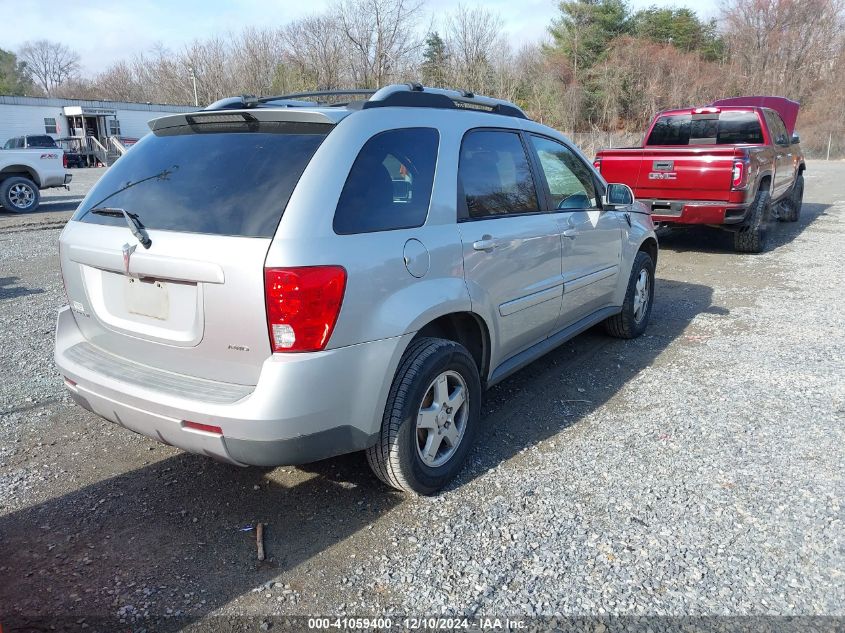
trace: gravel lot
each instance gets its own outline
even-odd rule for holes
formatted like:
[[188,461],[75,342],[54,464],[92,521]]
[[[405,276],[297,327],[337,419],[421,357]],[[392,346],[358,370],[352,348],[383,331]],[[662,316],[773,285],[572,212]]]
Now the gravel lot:
[[[358,454],[298,468],[238,469],[180,452],[122,430],[69,403],[51,361],[55,311],[65,302],[56,257],[57,233],[96,170],[78,170],[72,194],[48,194],[41,212],[23,217],[0,213],[0,328],[3,344],[0,391],[0,623],[38,616],[62,616],[67,629],[117,630],[98,618],[116,618],[151,631],[207,628],[225,623],[255,632],[278,614],[421,614],[486,615],[839,616],[840,620],[817,623],[820,630],[841,630],[845,616],[845,429],[845,278],[841,256],[845,232],[845,163],[810,162],[802,221],[775,227],[772,247],[762,256],[734,255],[722,233],[692,232],[662,236],[653,322],[645,337],[626,343],[589,331],[488,392],[481,440],[460,480],[436,498],[407,499],[379,484]],[[268,561],[256,562],[254,532],[241,530],[265,521]]]

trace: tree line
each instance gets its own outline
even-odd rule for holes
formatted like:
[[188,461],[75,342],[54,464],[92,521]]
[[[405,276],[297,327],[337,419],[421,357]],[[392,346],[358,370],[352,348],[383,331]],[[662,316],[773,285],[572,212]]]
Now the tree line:
[[564,0],[549,18],[548,38],[516,47],[508,39],[502,17],[487,8],[460,6],[444,16],[430,17],[422,0],[339,0],[327,10],[277,27],[250,27],[237,32],[195,40],[174,51],[161,47],[117,62],[97,75],[83,75],[77,54],[67,46],[44,40],[28,42],[15,52],[0,50],[0,93],[181,104],[194,103],[194,78],[200,106],[234,94],[270,95],[318,89],[372,88],[395,82],[420,81],[427,85],[456,87],[516,101],[535,119],[571,133],[596,131],[641,132],[655,113],[664,108],[707,103],[717,98],[747,94],[776,94],[801,101],[800,131],[807,150],[822,154],[832,138],[834,155],[845,152],[845,110],[840,106],[845,67],[845,0],[724,0],[715,19],[705,21],[689,8],[649,8],[633,11],[624,0]]

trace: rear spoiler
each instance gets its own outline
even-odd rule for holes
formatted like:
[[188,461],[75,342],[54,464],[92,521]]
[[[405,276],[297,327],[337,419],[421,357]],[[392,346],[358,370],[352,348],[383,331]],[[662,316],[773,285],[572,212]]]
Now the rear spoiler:
[[783,97],[767,96],[746,96],[723,99],[715,101],[710,105],[717,107],[722,106],[730,106],[763,107],[771,109],[777,112],[782,119],[787,129],[788,134],[792,136],[794,131],[800,107],[798,102]]

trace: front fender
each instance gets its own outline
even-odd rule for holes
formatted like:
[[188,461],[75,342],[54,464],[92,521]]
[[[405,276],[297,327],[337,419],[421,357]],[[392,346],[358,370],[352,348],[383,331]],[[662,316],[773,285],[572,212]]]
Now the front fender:
[[614,295],[614,305],[621,306],[624,302],[631,270],[637,253],[648,240],[653,240],[656,246],[658,242],[650,214],[631,213],[631,226],[627,228],[627,232],[623,239],[622,258],[618,280]]

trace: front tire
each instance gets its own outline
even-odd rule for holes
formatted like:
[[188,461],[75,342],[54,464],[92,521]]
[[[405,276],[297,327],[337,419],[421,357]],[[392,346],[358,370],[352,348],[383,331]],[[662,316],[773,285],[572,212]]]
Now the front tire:
[[760,189],[757,193],[751,207],[748,220],[734,235],[734,248],[736,252],[751,253],[761,253],[766,247],[771,200],[769,191]]
[[782,210],[779,217],[780,220],[786,222],[796,222],[799,218],[803,200],[804,184],[803,174],[799,174],[797,177],[789,196],[782,205]]
[[366,451],[368,462],[374,473],[389,486],[412,494],[429,495],[440,489],[458,474],[475,439],[480,421],[481,389],[478,369],[473,358],[463,346],[452,341],[433,338],[422,338],[412,342],[401,359],[388,396],[378,442]]
[[625,298],[621,312],[605,320],[604,324],[607,333],[617,338],[630,339],[639,337],[647,327],[653,303],[655,265],[650,255],[643,251],[639,251],[636,256],[631,270]]
[[34,211],[38,207],[40,200],[40,193],[37,185],[30,179],[16,176],[5,179],[0,184],[0,202],[7,211],[14,212],[27,212]]

